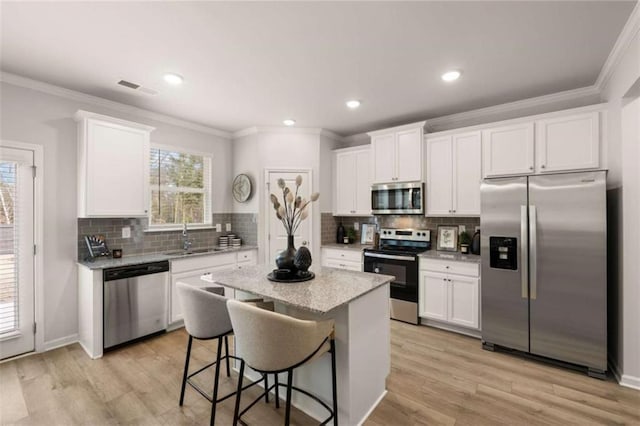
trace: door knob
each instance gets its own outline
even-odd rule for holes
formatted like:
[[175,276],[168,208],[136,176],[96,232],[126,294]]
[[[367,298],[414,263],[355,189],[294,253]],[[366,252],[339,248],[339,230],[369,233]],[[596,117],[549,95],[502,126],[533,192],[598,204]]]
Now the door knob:
[[308,243],[305,239],[302,243],[303,246],[306,246]]

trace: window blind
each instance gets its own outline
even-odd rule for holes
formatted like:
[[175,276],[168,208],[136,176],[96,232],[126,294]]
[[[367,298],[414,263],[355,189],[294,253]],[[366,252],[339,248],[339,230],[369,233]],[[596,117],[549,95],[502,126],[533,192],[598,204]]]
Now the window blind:
[[20,216],[18,211],[19,207],[16,197],[17,179],[17,163],[2,161],[0,165],[0,334],[10,333],[19,329],[18,278],[18,243],[19,239],[17,233],[18,228],[16,221]]

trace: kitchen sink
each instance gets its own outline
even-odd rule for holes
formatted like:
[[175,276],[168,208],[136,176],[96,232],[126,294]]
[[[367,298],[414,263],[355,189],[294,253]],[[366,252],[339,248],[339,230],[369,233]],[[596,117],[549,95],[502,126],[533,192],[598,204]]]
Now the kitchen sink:
[[190,255],[207,253],[214,252],[224,251],[224,249],[223,249],[215,247],[213,248],[208,248],[192,249],[187,251],[183,250],[177,250],[166,252],[163,254],[168,255]]

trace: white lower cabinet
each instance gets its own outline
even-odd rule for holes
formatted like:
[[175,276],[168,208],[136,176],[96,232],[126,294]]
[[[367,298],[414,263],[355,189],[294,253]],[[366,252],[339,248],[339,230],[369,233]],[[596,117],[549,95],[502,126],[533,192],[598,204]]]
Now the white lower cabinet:
[[442,322],[473,329],[479,329],[479,287],[480,283],[479,270],[479,265],[465,262],[445,261],[420,259],[420,283],[419,314],[422,318],[435,320]]
[[[248,250],[235,253],[229,253],[205,255],[196,256],[171,260],[171,273],[170,316],[170,323],[174,323],[183,320],[183,316],[181,306],[178,297],[176,283],[179,281],[191,278],[200,278],[202,275],[209,274],[215,275],[216,272],[227,271],[255,265],[257,256],[256,250]],[[225,289],[225,296],[234,299],[235,295],[232,289]],[[209,284],[205,281],[201,281],[202,288]]]
[[345,249],[322,248],[321,252],[322,262],[321,261],[323,267],[327,267],[355,271],[362,271],[363,267],[362,252],[357,250]]

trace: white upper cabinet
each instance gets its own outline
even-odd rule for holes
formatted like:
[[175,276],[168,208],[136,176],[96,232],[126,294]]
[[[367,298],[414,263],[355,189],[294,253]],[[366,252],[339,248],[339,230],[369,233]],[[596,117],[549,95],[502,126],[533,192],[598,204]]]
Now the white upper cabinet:
[[590,113],[566,116],[536,121],[536,156],[537,172],[541,173],[583,169],[591,169],[600,167],[599,155],[600,151],[599,112],[590,112]]
[[453,202],[452,209],[454,214],[459,215],[480,215],[480,186],[482,178],[481,168],[482,164],[481,153],[482,148],[480,132],[472,132],[452,136],[453,144],[453,184],[452,193]]
[[373,171],[373,179],[374,183],[387,182],[391,182],[396,180],[396,149],[395,134],[391,133],[372,137]]
[[386,183],[422,181],[422,150],[424,122],[420,122],[398,127],[369,133],[372,139],[373,177],[373,183]]
[[600,156],[601,148],[600,126],[601,114],[599,106],[556,112],[530,118],[530,121],[486,129],[482,132],[483,170],[485,177],[522,175],[594,169],[602,168]]
[[535,169],[534,164],[534,127],[533,123],[522,123],[508,126],[487,129],[482,132],[482,141],[484,177],[533,174]]
[[427,138],[426,145],[426,160],[427,164],[426,175],[426,215],[448,215],[452,213],[452,201],[453,182],[452,178],[453,174],[452,169],[452,136],[443,136],[445,137]]
[[152,127],[79,110],[75,115],[78,122],[78,217],[130,217],[147,216],[149,201],[149,177],[150,133],[155,129]]
[[334,215],[341,216],[355,215],[366,216],[371,215],[371,167],[370,156],[371,150],[369,146],[363,147],[351,148],[334,151],[334,161],[336,174],[335,181]]
[[480,131],[457,134],[448,136],[428,137],[426,144],[427,181],[426,190],[426,216],[447,216],[451,215],[470,216],[478,216],[480,211],[481,153],[481,136]]

